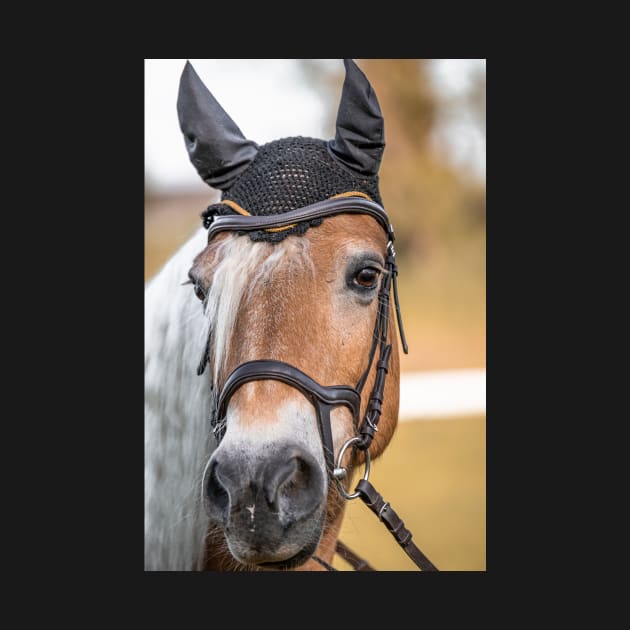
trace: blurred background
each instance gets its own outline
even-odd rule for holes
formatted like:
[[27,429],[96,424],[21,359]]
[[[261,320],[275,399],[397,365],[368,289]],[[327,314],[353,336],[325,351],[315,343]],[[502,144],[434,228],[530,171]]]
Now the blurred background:
[[[375,90],[385,121],[386,146],[380,171],[380,188],[383,202],[396,230],[400,299],[410,354],[401,354],[401,421],[389,448],[373,465],[371,480],[413,533],[415,542],[441,570],[486,570],[485,329],[485,246],[486,238],[485,125],[486,66],[485,59],[355,59]],[[260,144],[283,137],[301,135],[331,140],[345,71],[341,60],[249,59],[190,60],[200,77],[247,137]],[[201,224],[199,214],[221,195],[201,181],[187,155],[176,112],[178,84],[186,59],[145,59],[145,281],[149,280]],[[379,570],[414,570],[414,566],[376,517],[359,501],[351,501],[340,538]],[[333,564],[342,571],[351,569],[338,557]]]

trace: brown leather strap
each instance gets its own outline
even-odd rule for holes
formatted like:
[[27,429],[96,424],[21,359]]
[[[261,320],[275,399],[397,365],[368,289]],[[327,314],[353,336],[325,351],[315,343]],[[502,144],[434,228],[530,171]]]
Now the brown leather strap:
[[323,566],[324,566],[327,571],[338,571],[334,567],[322,559],[317,556],[313,555],[312,559],[316,561]]
[[330,416],[331,407],[343,404],[349,408],[356,423],[359,419],[361,398],[358,392],[349,386],[322,386],[299,369],[280,361],[270,360],[254,360],[242,364],[235,368],[228,377],[220,394],[216,413],[213,413],[211,422],[217,441],[221,442],[226,430],[225,420],[228,401],[236,390],[245,383],[258,380],[279,380],[301,391],[315,406],[322,440],[328,473],[332,477],[334,469],[334,449]]
[[394,537],[398,543],[417,566],[424,571],[439,571],[411,540],[412,536],[411,532],[405,527],[403,522],[387,501],[386,503],[369,481],[361,479],[358,483],[356,488],[365,504],[384,522],[387,528]]
[[337,539],[336,546],[336,552],[357,571],[375,571],[375,569],[366,561],[359,556],[350,549],[344,543]]
[[[361,571],[375,571],[370,565],[351,550],[343,543],[337,539],[336,546],[336,552],[353,567],[354,570]],[[320,564],[325,567],[327,571],[338,571],[337,569],[316,555],[312,555],[312,559],[316,561]]]
[[250,231],[275,227],[284,227],[293,223],[336,215],[341,213],[370,215],[380,223],[388,235],[389,240],[394,241],[394,233],[393,228],[385,211],[378,203],[361,198],[352,197],[326,200],[277,215],[250,216],[232,215],[222,215],[213,217],[208,223],[208,242],[218,233],[224,231]]

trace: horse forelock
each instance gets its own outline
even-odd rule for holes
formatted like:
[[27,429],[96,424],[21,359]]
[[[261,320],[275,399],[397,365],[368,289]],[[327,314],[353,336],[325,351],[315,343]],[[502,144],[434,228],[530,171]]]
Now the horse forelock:
[[309,249],[309,241],[304,238],[289,238],[279,243],[253,242],[248,237],[231,234],[215,245],[209,253],[214,261],[212,279],[204,305],[204,326],[201,332],[204,339],[210,338],[210,363],[213,384],[220,385],[225,379],[226,365],[232,342],[237,317],[240,307],[254,296],[259,285],[270,277],[280,268],[290,269],[292,265],[306,266],[314,271]]

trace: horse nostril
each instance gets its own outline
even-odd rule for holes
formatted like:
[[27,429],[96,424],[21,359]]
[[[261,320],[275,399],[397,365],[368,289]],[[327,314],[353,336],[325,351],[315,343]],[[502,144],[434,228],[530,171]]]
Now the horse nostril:
[[274,512],[280,512],[291,520],[295,520],[312,511],[321,501],[323,494],[323,476],[315,460],[309,454],[303,453],[268,466],[264,484],[265,497],[268,504]]
[[205,495],[208,515],[219,519],[220,520],[225,520],[229,513],[229,508],[230,498],[228,490],[221,480],[218,470],[218,464],[216,461],[211,464],[211,468],[208,475],[205,490]]

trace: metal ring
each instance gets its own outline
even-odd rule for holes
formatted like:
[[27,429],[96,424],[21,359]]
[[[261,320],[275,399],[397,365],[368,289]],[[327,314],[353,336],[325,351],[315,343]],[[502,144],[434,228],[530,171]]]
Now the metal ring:
[[[346,469],[341,467],[342,460],[346,450],[351,443],[363,441],[360,437],[354,437],[345,442],[340,451],[337,460],[336,470],[341,470],[345,471]],[[358,491],[351,494],[347,493],[340,480],[336,475],[335,477],[340,491],[343,496],[349,500],[357,498],[361,495]],[[365,449],[365,472],[363,477],[364,481],[368,481],[370,470],[370,458],[369,449]]]

